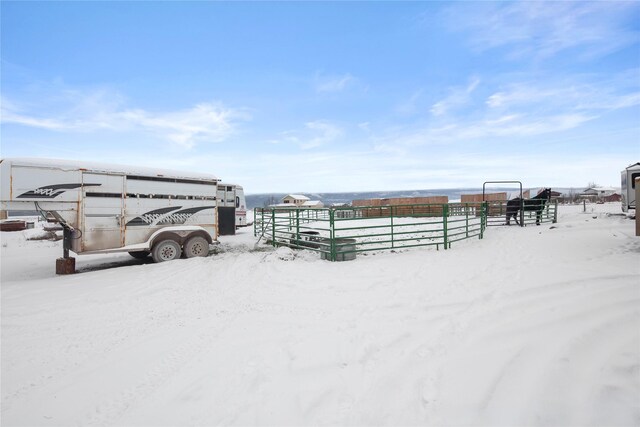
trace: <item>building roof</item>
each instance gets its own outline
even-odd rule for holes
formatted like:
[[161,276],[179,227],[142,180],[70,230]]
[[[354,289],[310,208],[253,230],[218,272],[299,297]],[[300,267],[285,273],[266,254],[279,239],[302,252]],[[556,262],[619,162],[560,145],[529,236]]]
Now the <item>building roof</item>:
[[283,198],[283,200],[287,198],[293,198],[297,200],[303,200],[307,201],[310,200],[309,198],[303,195],[299,194],[289,194]]
[[607,192],[618,192],[619,190],[618,188],[610,187],[591,187],[586,189],[582,192],[584,193],[588,191]]
[[627,170],[634,169],[638,169],[640,166],[640,162],[638,162],[630,165],[626,168],[624,169]]
[[268,206],[270,207],[285,208],[293,209],[305,207],[324,207],[324,204],[320,201],[305,201],[304,203],[297,205],[299,204],[287,203],[281,203],[270,205]]

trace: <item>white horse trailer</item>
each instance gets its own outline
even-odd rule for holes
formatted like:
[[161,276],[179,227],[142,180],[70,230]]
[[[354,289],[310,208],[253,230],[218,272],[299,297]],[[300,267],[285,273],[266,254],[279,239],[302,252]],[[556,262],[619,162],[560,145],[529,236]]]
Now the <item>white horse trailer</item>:
[[636,209],[635,187],[635,179],[640,177],[640,162],[638,162],[629,166],[621,172],[621,177],[622,209],[625,213],[630,209]]
[[47,218],[59,222],[64,230],[64,258],[69,258],[69,249],[78,255],[127,251],[137,259],[151,254],[155,262],[177,259],[183,254],[187,257],[207,256],[209,252],[209,245],[217,240],[218,233],[216,196],[218,180],[214,175],[186,173],[125,166],[92,164],[79,162],[43,159],[2,159],[0,163],[0,211],[35,210]]
[[218,207],[219,231],[220,235],[230,235],[235,234],[236,229],[247,226],[247,217],[246,202],[242,186],[236,184],[218,183],[217,197]]

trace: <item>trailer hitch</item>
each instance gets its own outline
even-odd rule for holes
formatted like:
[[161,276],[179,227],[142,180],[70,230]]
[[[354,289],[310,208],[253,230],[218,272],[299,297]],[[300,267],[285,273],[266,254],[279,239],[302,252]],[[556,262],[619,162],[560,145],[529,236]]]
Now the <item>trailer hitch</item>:
[[35,206],[40,215],[48,222],[57,222],[62,226],[63,230],[63,259],[70,259],[69,253],[71,246],[71,240],[76,239],[80,237],[78,234],[79,230],[77,230],[72,226],[56,211],[48,211],[43,209],[39,206],[38,202],[35,202]]

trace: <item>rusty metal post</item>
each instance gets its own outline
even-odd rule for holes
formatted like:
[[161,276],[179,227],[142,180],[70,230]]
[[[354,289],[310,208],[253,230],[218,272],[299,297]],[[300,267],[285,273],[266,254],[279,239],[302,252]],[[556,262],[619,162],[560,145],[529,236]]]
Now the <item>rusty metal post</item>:
[[69,251],[71,247],[72,232],[69,228],[65,226],[63,229],[63,258],[69,258]]
[[65,274],[71,274],[75,273],[75,258],[69,256],[69,251],[71,247],[71,240],[73,237],[73,232],[66,225],[63,229],[63,257],[56,260],[56,274],[64,275]]
[[71,257],[66,258],[58,258],[56,261],[56,274],[64,275],[65,274],[75,274],[75,258]]

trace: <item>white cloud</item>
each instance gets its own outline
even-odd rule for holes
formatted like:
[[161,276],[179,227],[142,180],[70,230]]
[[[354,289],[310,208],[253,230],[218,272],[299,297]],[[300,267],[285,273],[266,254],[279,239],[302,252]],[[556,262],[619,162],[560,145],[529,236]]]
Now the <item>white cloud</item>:
[[208,103],[201,103],[187,110],[159,113],[152,113],[142,110],[127,110],[113,116],[114,119],[120,119],[134,127],[145,129],[152,132],[166,134],[169,139],[183,147],[190,148],[198,141],[220,142],[230,136],[235,130],[235,120],[246,119],[246,115],[220,105]]
[[328,122],[320,120],[306,123],[304,126],[315,134],[300,146],[305,149],[315,148],[334,141],[342,136],[343,132],[341,128]]
[[338,92],[342,91],[355,81],[355,78],[349,73],[345,73],[347,74],[336,76],[321,76],[320,74],[316,74],[316,83],[315,87],[317,92]]
[[542,107],[547,110],[551,109],[578,110],[611,110],[632,107],[640,104],[640,89],[636,82],[634,87],[610,80],[596,81],[585,83],[576,78],[572,80],[539,83],[535,82],[524,82],[507,85],[487,98],[486,105],[493,109],[504,109]]
[[3,123],[10,123],[24,126],[58,131],[67,130],[70,128],[64,123],[53,119],[41,118],[37,118],[26,116],[8,109],[3,108],[0,114],[2,124]]
[[407,100],[398,105],[395,109],[399,114],[406,115],[412,115],[418,112],[418,102],[422,95],[425,90],[421,89],[413,93],[411,97]]
[[[618,75],[597,78],[591,75],[566,76],[561,79],[554,78],[507,83],[499,87],[481,103],[472,103],[471,94],[477,88],[479,79],[473,79],[469,85],[452,89],[450,95],[433,106],[431,111],[440,120],[410,130],[392,131],[383,140],[386,144],[390,141],[410,147],[439,144],[451,144],[500,138],[525,138],[556,133],[578,128],[586,123],[599,118],[610,111],[640,106],[640,88],[637,81],[637,74],[624,72]],[[465,105],[464,114],[450,114]]]
[[464,147],[468,142],[482,141],[488,138],[524,138],[568,130],[576,128],[585,123],[596,118],[597,116],[578,113],[559,113],[557,114],[541,115],[511,114],[488,119],[467,121],[457,120],[453,123],[437,126],[429,126],[409,131],[393,132],[379,139],[379,147],[387,147],[386,150],[400,151],[400,147],[413,147],[434,145],[453,144]]
[[631,93],[622,95],[614,95],[604,96],[598,99],[591,99],[583,102],[580,106],[582,108],[590,108],[597,109],[614,110],[632,107],[640,105],[640,92]]
[[470,42],[475,49],[482,51],[499,47],[510,47],[510,56],[520,58],[548,58],[570,49],[578,49],[582,58],[593,58],[608,54],[638,41],[638,33],[627,29],[627,23],[631,23],[638,10],[638,2],[522,2],[492,3],[482,2],[469,7],[468,3],[452,6],[445,14],[445,19],[452,30],[468,32]]
[[371,126],[370,122],[363,122],[358,124],[358,128],[367,133],[370,133],[371,131],[370,124]]
[[471,99],[471,95],[480,82],[479,78],[473,77],[470,82],[466,87],[457,87],[450,89],[448,96],[442,100],[434,104],[430,110],[431,113],[436,116],[441,116],[447,113],[451,110],[467,105]]
[[273,144],[288,144],[296,146],[302,150],[307,150],[324,146],[341,138],[344,134],[343,129],[336,125],[325,120],[318,120],[305,123],[302,129],[296,130],[291,130],[280,132],[279,138],[268,140]]
[[1,120],[3,124],[13,124],[55,131],[78,132],[93,132],[101,130],[109,130],[117,132],[128,132],[139,131],[161,136],[184,148],[191,148],[198,142],[222,142],[237,130],[238,122],[251,119],[249,115],[242,110],[227,107],[220,103],[201,103],[187,109],[159,112],[154,112],[141,109],[127,108],[124,104],[124,99],[120,94],[102,89],[93,91],[63,90],[54,95],[46,94],[42,97],[42,101],[39,105],[29,104],[18,105],[6,97],[2,98]]

